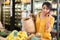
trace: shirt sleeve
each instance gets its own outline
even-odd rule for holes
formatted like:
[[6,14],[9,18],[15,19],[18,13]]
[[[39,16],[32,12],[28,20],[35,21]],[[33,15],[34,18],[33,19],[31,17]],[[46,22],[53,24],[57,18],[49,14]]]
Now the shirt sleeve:
[[49,32],[51,32],[54,24],[54,17],[50,18],[50,25],[48,31]]
[[40,24],[37,22],[39,22],[39,18],[37,17],[39,17],[39,13],[37,13],[35,21],[36,31],[36,33],[38,33],[38,29]]

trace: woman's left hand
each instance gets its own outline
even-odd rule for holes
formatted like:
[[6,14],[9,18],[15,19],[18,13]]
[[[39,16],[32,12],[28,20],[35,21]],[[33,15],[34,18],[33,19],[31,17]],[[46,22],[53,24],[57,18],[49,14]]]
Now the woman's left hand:
[[49,19],[46,23],[46,30],[48,30],[50,26],[50,22]]

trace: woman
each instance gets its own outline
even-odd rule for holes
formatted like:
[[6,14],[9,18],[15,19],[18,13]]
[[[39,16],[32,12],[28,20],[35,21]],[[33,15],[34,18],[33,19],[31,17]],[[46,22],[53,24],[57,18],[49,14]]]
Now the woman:
[[51,34],[50,33],[53,27],[54,21],[54,16],[53,18],[50,14],[51,8],[52,10],[52,5],[48,2],[44,2],[42,6],[42,11],[37,14],[36,19],[36,33],[40,33],[41,35],[41,40],[51,40]]

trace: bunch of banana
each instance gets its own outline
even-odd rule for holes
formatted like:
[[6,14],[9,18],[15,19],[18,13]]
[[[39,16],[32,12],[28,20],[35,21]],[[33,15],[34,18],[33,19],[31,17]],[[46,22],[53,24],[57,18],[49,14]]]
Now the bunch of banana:
[[28,38],[27,33],[25,31],[21,31],[19,32],[18,33],[16,39],[17,40],[26,40],[24,39]]
[[14,40],[14,36],[17,36],[18,31],[14,30],[11,34],[8,35],[6,39],[9,40]]

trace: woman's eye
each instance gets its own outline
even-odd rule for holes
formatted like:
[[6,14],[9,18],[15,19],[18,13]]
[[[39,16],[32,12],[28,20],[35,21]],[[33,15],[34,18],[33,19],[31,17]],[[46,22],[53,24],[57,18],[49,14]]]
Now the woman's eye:
[[48,10],[49,10],[49,8],[45,8]]
[[43,9],[45,9],[44,7]]
[[48,8],[45,9],[50,10]]

